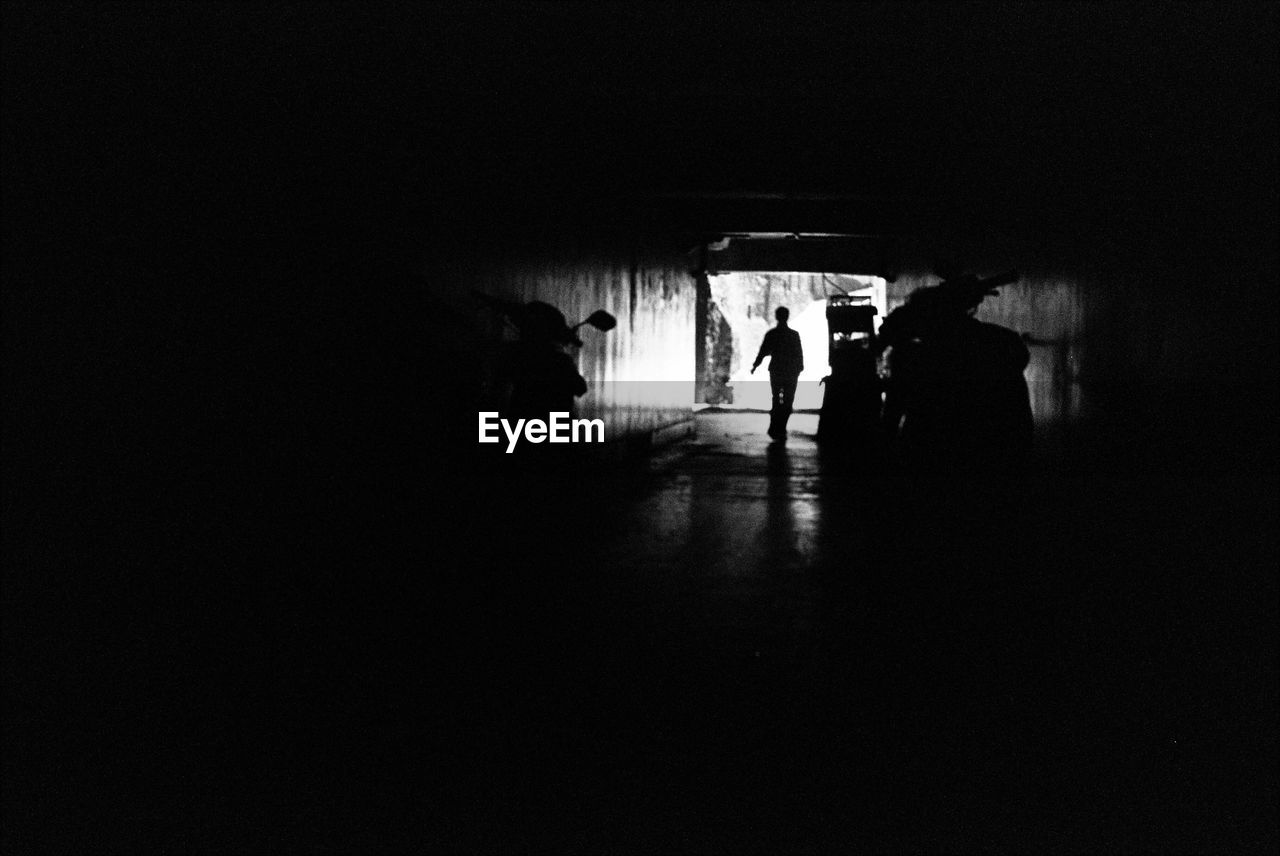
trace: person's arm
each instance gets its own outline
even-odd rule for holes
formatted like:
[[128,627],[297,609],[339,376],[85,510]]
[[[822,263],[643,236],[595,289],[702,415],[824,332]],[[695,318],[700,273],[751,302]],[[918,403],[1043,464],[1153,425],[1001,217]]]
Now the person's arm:
[[765,335],[757,355],[750,371],[751,374],[757,369],[765,357],[771,355],[773,350],[772,343],[774,330],[768,330]]

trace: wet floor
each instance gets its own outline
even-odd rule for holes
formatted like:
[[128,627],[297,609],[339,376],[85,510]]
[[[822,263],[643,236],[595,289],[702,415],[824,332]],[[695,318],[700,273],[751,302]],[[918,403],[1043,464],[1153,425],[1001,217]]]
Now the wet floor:
[[696,439],[658,454],[639,476],[570,499],[571,512],[530,520],[537,532],[563,531],[564,556],[524,587],[494,654],[498,672],[513,675],[492,701],[509,712],[494,731],[515,736],[514,754],[491,757],[496,780],[517,769],[530,777],[495,825],[479,824],[495,848],[523,842],[556,850],[769,852],[1051,850],[1251,848],[1266,822],[1237,808],[1262,805],[1241,782],[1264,782],[1263,768],[1232,750],[1266,702],[1263,691],[1231,695],[1221,681],[1263,680],[1265,666],[1214,630],[1225,617],[1261,628],[1262,611],[1241,610],[1235,595],[1209,594],[1195,555],[1210,548],[1182,523],[1226,501],[1209,487],[1183,485],[1161,492],[1139,483],[971,484],[945,477],[902,481],[863,465],[874,450],[819,450],[814,415],[793,416],[787,443],[769,442],[765,413],[699,415]]
[[26,718],[45,733],[17,759],[29,791],[45,795],[26,817],[50,850],[187,848],[212,852],[897,852],[1264,851],[1275,832],[1274,539],[1262,526],[1273,509],[1223,481],[1080,477],[991,486],[948,477],[909,481],[867,471],[857,448],[835,456],[814,444],[817,416],[795,414],[786,444],[769,442],[765,413],[700,414],[695,437],[630,468],[568,473],[545,470],[449,488],[430,480],[339,500],[312,491],[289,505],[203,516],[184,546],[160,555],[173,570],[70,614],[65,588],[36,598],[66,631],[44,635],[40,654],[66,676],[22,697]]

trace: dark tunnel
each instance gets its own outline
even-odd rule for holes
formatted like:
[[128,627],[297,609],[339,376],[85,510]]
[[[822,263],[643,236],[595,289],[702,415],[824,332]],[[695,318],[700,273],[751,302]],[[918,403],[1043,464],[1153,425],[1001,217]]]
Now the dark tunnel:
[[[1275,852],[1277,848],[1277,251],[1276,4],[302,4],[7,3],[2,7],[3,170],[3,739],[0,846],[7,853]],[[1009,356],[1027,438],[993,434],[969,367]],[[932,353],[931,286],[1014,277],[974,299]],[[838,305],[864,306],[857,329],[832,327]],[[844,395],[860,395],[856,430],[833,407]]]

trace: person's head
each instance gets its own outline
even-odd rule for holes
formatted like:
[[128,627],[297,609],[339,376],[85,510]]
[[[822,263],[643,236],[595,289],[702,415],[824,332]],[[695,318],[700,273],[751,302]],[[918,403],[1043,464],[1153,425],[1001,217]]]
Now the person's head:
[[569,328],[562,313],[554,307],[541,301],[532,301],[524,306],[517,323],[523,340],[527,343],[582,346],[582,342],[576,336],[573,330]]
[[779,307],[775,312],[775,317],[779,324],[786,324],[790,315],[789,309],[785,307]]
[[977,306],[964,290],[944,285],[920,287],[908,295],[907,304],[918,321],[932,325],[952,325],[972,315]]

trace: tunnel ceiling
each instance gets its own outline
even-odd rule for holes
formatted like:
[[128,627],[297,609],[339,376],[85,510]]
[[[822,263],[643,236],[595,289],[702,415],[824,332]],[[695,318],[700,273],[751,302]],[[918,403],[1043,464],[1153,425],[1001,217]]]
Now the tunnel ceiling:
[[441,60],[455,86],[436,90],[463,131],[449,154],[460,163],[493,165],[499,173],[528,153],[543,180],[609,189],[841,191],[879,196],[942,199],[955,204],[1048,205],[1215,187],[1222,170],[1259,172],[1256,145],[1274,131],[1274,114],[1258,108],[1274,98],[1265,71],[1272,63],[1275,10],[1232,13],[1215,6],[946,5],[804,6],[680,5],[654,15],[642,6],[612,4],[604,8],[538,6],[476,20],[459,13],[449,24],[468,36],[484,36],[476,50]]
[[[26,116],[51,125],[42,138],[67,149],[94,182],[93,166],[123,158],[215,197],[225,192],[218,165],[233,163],[246,182],[276,186],[294,202],[313,208],[359,202],[348,223],[366,223],[370,209],[392,209],[397,216],[490,219],[512,209],[544,212],[558,200],[671,191],[853,194],[884,200],[915,200],[960,216],[974,210],[1080,213],[1132,199],[1182,211],[1205,197],[1274,199],[1276,5],[966,4],[727,4],[530,4],[101,6],[69,4],[52,17],[38,4],[6,5],[6,53],[6,108],[17,126]],[[15,176],[40,168],[37,146],[16,151]],[[818,231],[885,228],[875,222]]]
[[905,227],[901,213],[903,201],[887,196],[799,193],[766,193],[747,191],[704,192],[680,192],[637,194],[620,200],[638,217],[649,223],[664,223],[671,229],[701,234],[711,238],[728,235],[755,235],[759,237],[805,235],[815,237],[878,237],[901,233]]
[[732,238],[723,250],[709,252],[702,257],[704,269],[713,274],[736,271],[753,272],[801,272],[859,274],[870,274],[894,279],[896,275],[891,247],[884,238],[824,238],[820,239],[794,238]]

